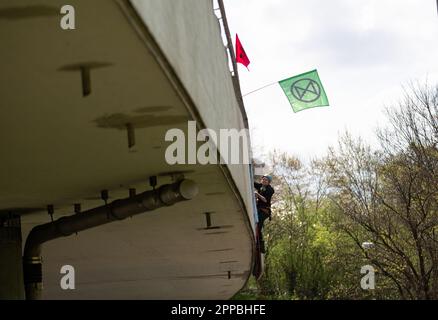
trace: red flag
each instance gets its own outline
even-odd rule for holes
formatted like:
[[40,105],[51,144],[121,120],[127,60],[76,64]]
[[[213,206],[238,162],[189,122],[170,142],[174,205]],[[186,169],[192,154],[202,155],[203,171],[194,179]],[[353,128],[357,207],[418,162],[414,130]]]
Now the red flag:
[[248,68],[248,66],[250,63],[250,61],[247,55],[246,54],[244,49],[241,43],[237,34],[236,35],[236,62],[239,63],[243,64],[244,66]]

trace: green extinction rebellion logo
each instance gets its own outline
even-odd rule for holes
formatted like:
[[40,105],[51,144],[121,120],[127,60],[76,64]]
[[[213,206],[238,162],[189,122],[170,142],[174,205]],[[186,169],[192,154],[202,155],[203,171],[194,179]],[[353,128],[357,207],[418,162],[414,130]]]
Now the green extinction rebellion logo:
[[315,101],[320,98],[321,92],[321,87],[317,82],[313,80],[308,78],[304,78],[296,81],[292,84],[290,90],[293,96],[298,100],[303,102],[308,103]]

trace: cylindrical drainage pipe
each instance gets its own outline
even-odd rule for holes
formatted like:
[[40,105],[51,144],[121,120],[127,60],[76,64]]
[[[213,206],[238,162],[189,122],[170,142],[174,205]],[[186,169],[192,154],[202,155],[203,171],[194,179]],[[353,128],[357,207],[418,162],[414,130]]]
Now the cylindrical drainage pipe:
[[165,206],[169,206],[181,201],[189,200],[196,196],[198,192],[198,187],[192,180],[183,180],[176,183],[168,185],[163,185],[159,189],[145,192],[130,198],[116,200],[109,204],[69,216],[60,218],[56,221],[34,227],[29,234],[25,243],[23,262],[26,299],[31,300],[40,299],[42,290],[42,265],[41,254],[42,244],[48,241],[73,234],[88,229],[115,221],[122,220],[128,217]]

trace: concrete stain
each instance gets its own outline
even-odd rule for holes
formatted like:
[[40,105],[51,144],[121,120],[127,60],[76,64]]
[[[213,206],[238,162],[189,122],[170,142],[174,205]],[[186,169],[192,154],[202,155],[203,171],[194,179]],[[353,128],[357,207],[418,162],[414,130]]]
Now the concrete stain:
[[187,121],[187,116],[158,116],[151,114],[141,115],[137,116],[133,116],[120,113],[116,113],[114,114],[106,115],[98,118],[93,121],[100,128],[109,129],[113,129],[126,130],[126,125],[130,124],[136,129],[140,129],[161,126],[174,125],[181,124]]
[[148,113],[165,112],[170,110],[174,108],[170,106],[151,106],[149,107],[145,107],[139,108],[134,110],[134,112],[139,113]]
[[60,8],[55,7],[51,6],[37,5],[29,6],[9,7],[0,9],[0,19],[16,20],[25,19],[44,17],[52,17],[60,15]]
[[71,64],[65,65],[58,68],[58,71],[77,71],[81,70],[81,68],[95,69],[113,66],[113,63],[106,62],[88,61],[86,62],[82,62]]

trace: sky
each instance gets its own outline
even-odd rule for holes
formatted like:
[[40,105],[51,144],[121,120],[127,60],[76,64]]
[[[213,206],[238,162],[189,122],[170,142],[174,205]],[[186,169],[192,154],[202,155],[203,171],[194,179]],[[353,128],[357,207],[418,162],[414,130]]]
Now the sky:
[[303,160],[323,156],[330,145],[336,145],[340,134],[347,130],[355,136],[360,136],[372,145],[377,146],[375,135],[376,127],[387,125],[383,108],[395,105],[402,99],[404,88],[412,81],[423,83],[438,84],[438,21],[437,4],[435,0],[239,0],[224,0],[229,25],[233,40],[237,34],[250,60],[249,71],[242,65],[238,66],[242,92],[244,94],[274,82],[312,70],[317,69],[330,103],[329,107],[314,108],[294,113],[286,97],[278,84],[245,96],[244,101],[249,120],[253,151],[256,156],[269,153],[275,149],[299,156]]

